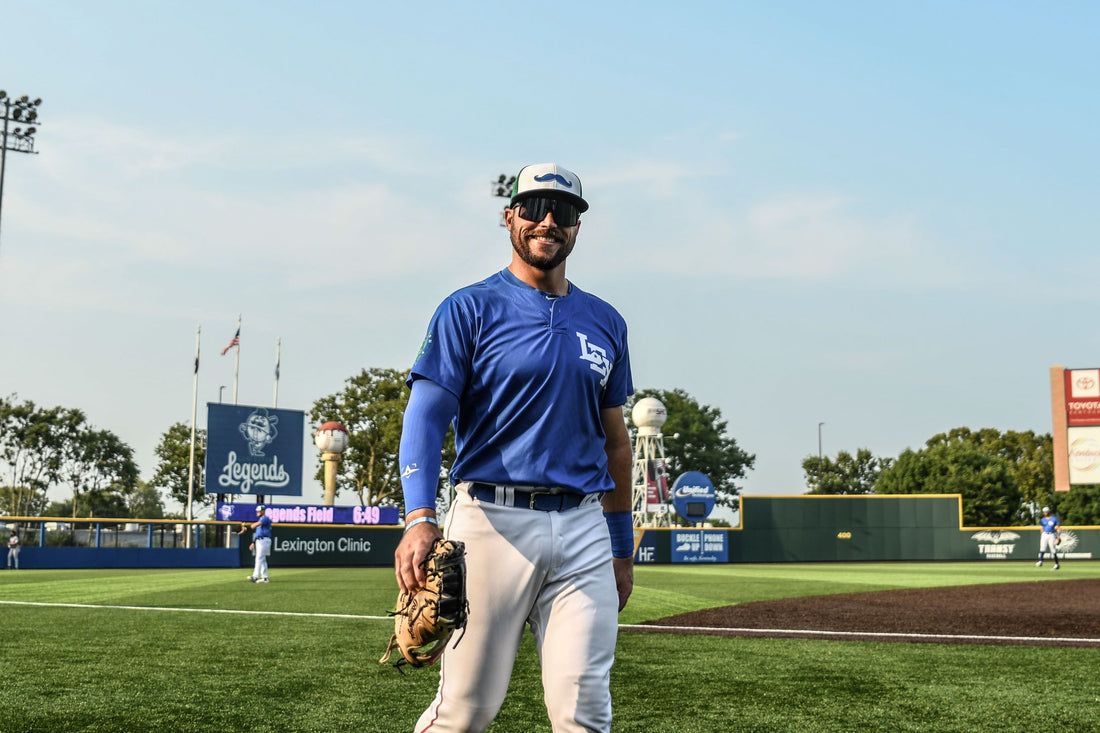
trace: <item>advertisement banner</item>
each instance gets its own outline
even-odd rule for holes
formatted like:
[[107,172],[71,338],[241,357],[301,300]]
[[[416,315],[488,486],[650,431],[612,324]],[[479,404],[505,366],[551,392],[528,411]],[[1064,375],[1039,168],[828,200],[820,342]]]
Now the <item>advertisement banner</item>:
[[1069,427],[1068,432],[1069,472],[1070,483],[1076,485],[1100,484],[1100,427]]
[[302,474],[305,415],[302,411],[216,403],[208,403],[207,444],[205,477],[207,493],[252,494],[298,496],[302,495]]
[[[970,539],[974,542],[980,558],[987,560],[1032,560],[1037,554],[1042,533],[1037,531],[982,530],[970,534]],[[1058,546],[1058,555],[1061,560],[1091,560],[1094,556],[1090,541],[1095,544],[1096,532],[1062,529]]]
[[[395,507],[361,506],[334,506],[291,504],[266,504],[266,510],[273,522],[286,522],[308,524],[398,525],[399,521],[399,510]],[[217,518],[224,521],[243,522],[253,522],[256,518],[255,511],[256,503],[217,503]]]
[[[392,566],[394,553],[402,534],[400,528],[386,529],[364,529],[325,527],[289,527],[276,524],[273,528],[271,555],[269,559],[273,575],[279,567],[308,566]],[[246,542],[241,541],[240,550],[241,567],[252,567],[253,557]]]
[[1070,369],[1064,371],[1067,420],[1068,426],[1100,426],[1100,369]]
[[672,530],[671,535],[671,559],[673,563],[723,563],[728,562],[728,532],[724,530]]
[[663,460],[649,460],[646,466],[646,497],[647,511],[653,512],[657,506],[666,504],[668,497],[668,479],[667,468]]
[[681,517],[690,522],[703,522],[710,514],[714,508],[716,500],[716,490],[712,481],[703,473],[696,471],[682,473],[675,481],[672,488],[672,501],[677,512]]

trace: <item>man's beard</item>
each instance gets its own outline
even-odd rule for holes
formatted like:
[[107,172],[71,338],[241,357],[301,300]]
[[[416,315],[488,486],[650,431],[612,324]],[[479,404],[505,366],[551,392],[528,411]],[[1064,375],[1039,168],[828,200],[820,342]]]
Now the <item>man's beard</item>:
[[[571,253],[575,243],[575,238],[572,242],[560,229],[525,232],[520,230],[511,230],[510,237],[514,250],[526,264],[543,271],[551,271],[563,263]],[[561,245],[553,255],[547,256],[538,255],[531,250],[528,239],[547,235],[558,241]]]

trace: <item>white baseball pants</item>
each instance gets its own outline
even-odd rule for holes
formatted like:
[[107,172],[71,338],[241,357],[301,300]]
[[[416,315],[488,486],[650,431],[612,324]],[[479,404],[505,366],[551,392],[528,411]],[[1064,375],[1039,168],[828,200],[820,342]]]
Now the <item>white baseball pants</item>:
[[268,557],[271,552],[271,538],[266,538],[254,539],[255,566],[252,577],[256,579],[268,579]]
[[1057,548],[1056,539],[1056,535],[1053,533],[1042,533],[1041,536],[1039,552],[1041,553],[1048,551],[1056,557]]
[[467,586],[470,614],[465,632],[456,633],[442,657],[438,694],[416,724],[416,733],[466,733],[484,730],[493,721],[504,699],[525,624],[531,624],[540,657],[545,703],[554,733],[607,732],[611,727],[610,675],[617,637],[618,603],[607,525],[599,502],[560,512],[547,512],[480,502],[470,497],[460,486],[445,526],[446,537],[466,542]]

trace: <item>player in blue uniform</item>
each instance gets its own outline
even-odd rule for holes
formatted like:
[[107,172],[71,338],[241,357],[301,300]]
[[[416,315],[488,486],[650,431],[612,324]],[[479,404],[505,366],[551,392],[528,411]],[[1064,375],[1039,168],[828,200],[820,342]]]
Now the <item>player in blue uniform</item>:
[[614,659],[618,614],[632,591],[631,450],[622,408],[632,390],[626,324],[614,308],[565,279],[565,263],[576,242],[580,214],[588,209],[577,175],[552,163],[520,170],[505,217],[514,251],[508,268],[450,295],[436,310],[410,376],[411,396],[405,415],[400,452],[407,530],[395,554],[395,576],[402,591],[417,589],[425,580],[420,564],[439,534],[435,514],[441,447],[447,426],[454,421],[457,457],[449,475],[458,489],[445,525],[447,538],[466,543],[469,623],[443,653],[438,694],[416,724],[416,732],[483,731],[502,705],[525,624],[531,626],[540,656],[545,702],[554,732],[611,730],[610,672]]
[[266,508],[262,504],[256,506],[256,512],[259,516],[257,520],[249,525],[242,527],[238,534],[243,534],[250,528],[254,530],[254,539],[250,546],[250,550],[254,552],[255,558],[255,564],[253,572],[247,579],[254,583],[269,583],[268,564],[268,558],[271,552],[272,534],[272,520],[266,513]]
[[1057,515],[1052,513],[1049,507],[1043,506],[1040,521],[1041,529],[1040,546],[1036,567],[1042,567],[1045,552],[1049,551],[1054,561],[1054,570],[1060,569],[1060,563],[1057,551],[1057,547],[1059,540],[1061,523]]

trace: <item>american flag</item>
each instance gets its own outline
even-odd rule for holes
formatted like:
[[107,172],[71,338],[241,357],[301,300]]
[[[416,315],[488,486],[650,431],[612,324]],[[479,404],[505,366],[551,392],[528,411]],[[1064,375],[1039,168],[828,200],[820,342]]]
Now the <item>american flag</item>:
[[237,331],[225,348],[222,350],[221,355],[225,355],[229,350],[235,347],[239,347],[240,341],[240,328],[238,327]]

